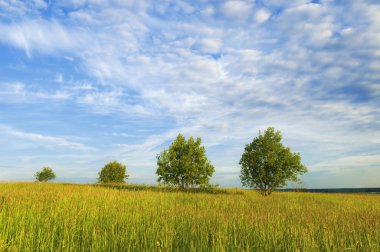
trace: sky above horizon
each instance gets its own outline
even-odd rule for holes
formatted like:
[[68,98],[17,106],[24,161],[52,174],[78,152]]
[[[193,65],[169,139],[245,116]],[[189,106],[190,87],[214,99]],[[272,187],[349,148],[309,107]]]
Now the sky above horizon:
[[360,1],[282,1],[278,0],[258,1],[196,1],[98,0],[30,1],[0,0],[0,154],[0,181],[32,181],[35,172],[45,166],[51,166],[57,175],[57,181],[72,182],[95,182],[99,171],[108,161],[117,160],[126,164],[130,182],[156,184],[156,155],[169,146],[178,133],[201,138],[210,160],[215,167],[215,173],[211,181],[225,187],[241,187],[239,162],[245,145],[270,125],[282,132],[284,144],[300,154],[309,172],[301,178],[306,188],[361,187],[380,187],[380,3],[374,0]]

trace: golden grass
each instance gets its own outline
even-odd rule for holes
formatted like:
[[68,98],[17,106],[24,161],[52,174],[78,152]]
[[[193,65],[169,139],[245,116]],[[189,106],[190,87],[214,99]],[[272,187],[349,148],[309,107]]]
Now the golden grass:
[[207,193],[193,193],[143,190],[133,191],[86,185],[70,185],[50,183],[0,183],[0,250],[9,251],[380,251],[380,195],[347,194],[276,193],[268,197],[262,197],[253,191],[225,189],[226,193],[215,194]]

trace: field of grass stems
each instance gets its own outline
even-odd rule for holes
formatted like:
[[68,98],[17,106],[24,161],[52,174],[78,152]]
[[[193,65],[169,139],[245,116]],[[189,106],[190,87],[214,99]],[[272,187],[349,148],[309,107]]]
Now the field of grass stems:
[[0,251],[380,251],[380,195],[350,194],[323,194],[278,192],[268,197],[260,196],[256,191],[232,189],[223,189],[224,193],[168,191],[151,189],[137,190],[87,185],[71,185],[52,183],[0,183]]

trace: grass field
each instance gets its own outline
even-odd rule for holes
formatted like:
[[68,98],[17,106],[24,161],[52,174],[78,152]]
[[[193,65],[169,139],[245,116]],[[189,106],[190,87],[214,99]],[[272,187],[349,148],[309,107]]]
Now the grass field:
[[145,189],[140,187],[135,192],[133,186],[119,189],[87,185],[71,185],[48,183],[0,183],[0,251],[7,251],[380,251],[380,195],[346,194],[276,193],[268,197],[262,197],[253,191],[225,189],[216,194],[208,193],[198,193]]

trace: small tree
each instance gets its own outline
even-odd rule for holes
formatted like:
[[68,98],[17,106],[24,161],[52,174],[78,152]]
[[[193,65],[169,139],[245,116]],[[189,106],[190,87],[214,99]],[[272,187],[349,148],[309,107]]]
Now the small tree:
[[210,178],[214,172],[214,168],[211,163],[207,158],[205,148],[201,144],[201,137],[195,140],[191,136],[187,142],[183,135],[179,134],[176,139],[167,150],[162,151],[157,157],[157,162],[158,168],[156,172],[158,176],[158,181],[170,185],[180,186],[181,188],[194,187],[208,184]]
[[126,165],[124,165],[116,161],[112,161],[114,162],[110,162],[103,167],[99,174],[98,182],[101,183],[122,183],[126,182],[124,180],[128,178],[129,176],[126,172]]
[[56,176],[52,169],[49,167],[43,167],[43,169],[42,170],[35,173],[34,176],[36,180],[37,181],[42,182],[46,182],[50,180],[52,180],[56,178]]
[[253,139],[252,143],[246,145],[244,152],[239,163],[241,166],[241,174],[240,176],[243,186],[247,186],[257,188],[262,195],[269,195],[276,188],[285,186],[288,180],[297,182],[298,181],[297,175],[307,172],[307,168],[301,162],[301,158],[299,153],[292,153],[288,147],[284,147],[281,142],[282,138],[280,131],[275,131],[273,127],[269,127],[264,133],[263,135],[259,131],[259,136]]

